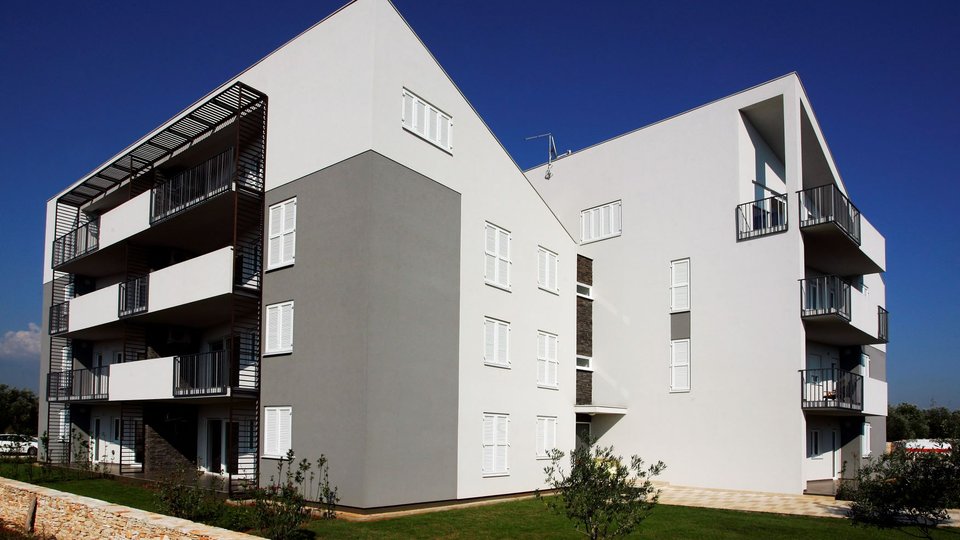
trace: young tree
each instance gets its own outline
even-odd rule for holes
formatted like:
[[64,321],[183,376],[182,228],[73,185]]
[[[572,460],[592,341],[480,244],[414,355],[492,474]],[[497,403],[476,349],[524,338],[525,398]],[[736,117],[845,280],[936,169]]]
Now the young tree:
[[659,491],[652,486],[651,479],[661,473],[666,467],[661,461],[644,470],[643,461],[636,455],[632,456],[628,466],[620,456],[615,455],[613,447],[599,447],[594,439],[590,439],[571,452],[569,474],[562,468],[561,461],[565,454],[557,449],[550,451],[550,465],[544,468],[547,483],[555,492],[555,496],[543,496],[538,490],[537,495],[551,510],[572,520],[576,529],[593,539],[618,537],[628,535],[650,514],[659,499]]

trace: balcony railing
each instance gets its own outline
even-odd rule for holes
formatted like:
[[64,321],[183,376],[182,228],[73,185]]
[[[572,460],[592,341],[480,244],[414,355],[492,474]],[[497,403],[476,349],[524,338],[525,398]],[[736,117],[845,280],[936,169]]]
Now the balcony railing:
[[737,205],[737,240],[743,240],[787,230],[787,195],[778,195],[764,199],[745,203]]
[[144,312],[148,309],[148,288],[149,276],[145,275],[119,284],[119,298],[118,317],[125,317]]
[[878,306],[878,339],[883,343],[887,343],[889,340],[889,313],[883,306]]
[[851,317],[851,288],[849,283],[836,276],[819,276],[800,280],[801,290],[801,317],[811,317],[827,315],[837,315],[849,321]]
[[823,408],[846,409],[859,411],[863,409],[863,376],[851,372],[835,368],[801,370],[801,392],[802,408]]
[[204,162],[169,179],[151,190],[151,204],[150,223],[152,224],[174,215],[221,193],[229,190],[235,172],[234,149],[230,149]]
[[95,218],[57,238],[53,241],[52,258],[52,267],[56,268],[69,261],[95,250],[99,248],[99,218]]
[[834,223],[859,245],[861,241],[861,233],[860,212],[852,202],[833,184],[806,189],[798,192],[801,209],[801,228],[817,225],[830,222]]
[[93,400],[104,400],[108,398],[109,375],[109,366],[90,369],[78,369],[60,372],[52,372],[48,374],[48,384],[47,391],[48,401],[70,401]]
[[234,282],[237,286],[255,290],[260,289],[261,281],[262,255],[262,249],[259,243],[252,244],[240,245],[235,249],[234,274]]
[[68,331],[69,327],[69,301],[67,301],[50,306],[49,327],[49,334],[53,335],[62,333]]
[[229,381],[228,372],[229,368],[228,351],[221,350],[190,355],[178,356],[174,358],[174,373],[173,396],[190,396],[221,395],[226,394]]

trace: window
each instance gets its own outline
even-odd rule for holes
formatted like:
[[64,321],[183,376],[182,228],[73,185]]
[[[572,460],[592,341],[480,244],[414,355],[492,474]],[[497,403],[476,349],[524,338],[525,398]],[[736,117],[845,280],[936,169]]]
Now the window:
[[808,458],[820,459],[820,430],[809,430],[807,442],[808,450]]
[[509,345],[510,323],[490,318],[484,318],[484,361],[486,364],[504,367],[509,367],[510,363],[509,358]]
[[485,413],[483,417],[482,444],[483,449],[482,462],[482,472],[484,476],[500,476],[509,474],[508,456],[509,442],[509,415]]
[[592,286],[578,282],[577,281],[576,288],[576,294],[581,297],[588,299],[593,299],[592,292]]
[[538,247],[538,286],[544,290],[555,293],[559,291],[557,274],[558,270],[558,255],[555,253],[542,247]]
[[671,311],[690,311],[690,259],[683,259],[670,262],[671,274]]
[[863,353],[861,355],[861,375],[865,378],[869,377],[870,369],[870,355]]
[[294,264],[296,241],[296,197],[269,207],[268,250],[268,270]]
[[591,422],[583,422],[577,421],[575,424],[575,435],[577,448],[587,444],[592,437]]
[[452,152],[453,124],[451,116],[445,113],[408,90],[403,88],[402,105],[402,124],[404,128],[448,152]]
[[673,392],[685,392],[690,390],[690,381],[691,377],[690,368],[690,339],[671,340],[670,384],[670,390]]
[[581,355],[576,355],[577,369],[592,371],[592,357]]
[[510,249],[511,237],[510,232],[486,222],[485,229],[485,279],[487,283],[506,290],[511,287],[510,276]]
[[622,201],[617,201],[582,211],[580,223],[581,229],[581,244],[621,235],[622,229]]
[[553,388],[558,388],[558,370],[557,348],[558,340],[556,335],[540,331],[538,335],[537,379],[538,385]]
[[556,449],[556,433],[557,417],[538,416],[536,426],[536,456],[539,458],[549,458],[549,451]]
[[290,301],[267,306],[266,327],[266,345],[265,354],[272,354],[292,352],[293,345],[294,301]]
[[871,424],[865,422],[862,424],[861,447],[861,457],[865,458],[871,456],[872,453],[871,448],[871,432],[872,428]]
[[264,412],[264,457],[269,457],[280,458],[285,457],[291,446],[292,408],[288,406],[286,407],[265,407]]

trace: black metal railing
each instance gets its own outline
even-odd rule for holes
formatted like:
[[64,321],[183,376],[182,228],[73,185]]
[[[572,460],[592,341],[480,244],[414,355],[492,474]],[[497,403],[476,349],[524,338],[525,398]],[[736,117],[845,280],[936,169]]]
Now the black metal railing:
[[881,342],[886,343],[889,341],[889,313],[883,306],[878,306],[878,338]]
[[787,230],[787,195],[777,195],[765,199],[744,203],[737,206],[736,216],[737,220],[737,240],[743,240]]
[[52,268],[56,268],[73,259],[98,249],[99,245],[99,217],[79,226],[54,240],[52,254]]
[[848,282],[836,276],[819,276],[800,280],[801,292],[801,316],[808,317],[827,315],[838,315],[849,321],[851,317],[851,287]]
[[859,245],[861,241],[861,213],[851,201],[833,184],[802,190],[798,192],[801,214],[800,228],[802,228],[829,222],[834,223]]
[[108,398],[109,376],[109,365],[97,368],[87,369],[78,369],[60,372],[52,372],[48,374],[47,383],[47,395],[48,401],[63,401],[102,400]]
[[119,284],[119,290],[118,317],[124,317],[144,312],[148,309],[149,275],[145,275]]
[[69,301],[66,301],[50,306],[49,327],[49,334],[54,335],[68,331],[69,327]]
[[835,408],[857,410],[863,410],[863,377],[858,374],[835,368],[801,370],[801,394],[802,406],[806,408]]
[[229,381],[229,351],[222,350],[174,357],[174,373],[173,396],[188,396],[219,395],[226,394]]
[[188,170],[184,171],[151,189],[151,207],[150,220],[151,224],[174,215],[230,189],[235,172],[234,150],[231,148],[218,155]]
[[244,244],[238,245],[235,251],[234,272],[234,282],[236,286],[252,289],[260,289],[261,281],[262,251],[262,246],[259,243],[255,244]]

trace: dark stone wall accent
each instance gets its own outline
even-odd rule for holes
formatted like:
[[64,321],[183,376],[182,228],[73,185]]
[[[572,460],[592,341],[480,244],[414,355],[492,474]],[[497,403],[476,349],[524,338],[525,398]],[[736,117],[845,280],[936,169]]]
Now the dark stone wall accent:
[[577,307],[577,333],[576,354],[586,356],[592,356],[592,307],[593,301],[582,297],[576,297]]
[[673,313],[670,316],[671,340],[689,339],[691,334],[690,326],[691,318],[690,320],[691,315],[689,311],[685,312]]
[[578,254],[577,263],[577,281],[588,285],[593,285],[592,259],[586,257]]
[[144,433],[145,441],[144,472],[149,475],[171,474],[181,469],[188,471],[195,470],[197,454],[197,411],[193,406],[158,405],[144,407]]
[[576,375],[576,405],[587,405],[592,404],[592,385],[593,371],[577,370]]

